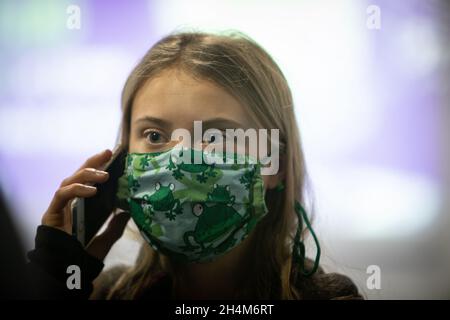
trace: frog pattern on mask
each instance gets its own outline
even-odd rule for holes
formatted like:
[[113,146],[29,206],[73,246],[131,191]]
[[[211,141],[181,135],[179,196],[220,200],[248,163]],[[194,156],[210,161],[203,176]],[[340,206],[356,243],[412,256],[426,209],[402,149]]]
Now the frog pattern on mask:
[[[192,214],[198,218],[194,230],[185,232],[183,238],[186,246],[180,246],[182,250],[190,251],[199,249],[199,255],[203,256],[212,253],[218,254],[224,252],[235,244],[237,240],[234,236],[235,227],[244,224],[249,216],[248,211],[243,218],[233,207],[236,196],[231,195],[229,186],[221,186],[214,184],[213,189],[207,196],[206,202],[202,202],[194,203],[192,207]],[[214,242],[223,237],[223,241],[218,245],[214,247]],[[212,203],[210,206],[208,203]]]
[[[194,164],[194,157],[195,153],[191,151],[190,156],[190,163],[186,163],[183,161],[176,162],[172,157],[169,157],[169,164],[166,168],[172,171],[172,174],[175,179],[179,180],[185,176],[185,173],[190,173],[188,174],[195,175],[196,180],[201,183],[207,183],[209,177],[216,177],[217,171],[214,164],[209,165],[203,162],[198,164]],[[179,160],[183,156],[185,151],[181,150],[179,154]]]
[[173,183],[171,183],[167,186],[162,186],[158,181],[155,186],[155,192],[151,195],[145,194],[142,199],[146,202],[149,207],[148,209],[153,215],[155,211],[163,212],[169,220],[175,220],[176,214],[181,214],[182,210],[180,200],[175,198],[173,194],[175,187]]
[[207,261],[230,250],[245,238],[259,219],[268,212],[264,202],[264,191],[261,176],[257,173],[257,164],[246,163],[241,165],[218,164],[212,163],[188,164],[178,161],[173,161],[172,156],[164,153],[147,154],[128,154],[125,173],[127,190],[122,192],[121,197],[126,199],[134,221],[147,241],[156,249],[162,252],[172,252],[183,260],[194,261]]

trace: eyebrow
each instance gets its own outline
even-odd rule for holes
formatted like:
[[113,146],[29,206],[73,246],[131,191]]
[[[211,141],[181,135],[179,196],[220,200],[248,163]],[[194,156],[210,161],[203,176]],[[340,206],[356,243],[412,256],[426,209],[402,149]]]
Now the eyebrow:
[[172,123],[163,119],[158,118],[149,116],[145,116],[135,120],[135,123],[143,123],[141,122],[147,123],[151,123],[164,128],[170,128]]
[[[210,128],[224,129],[245,128],[242,124],[236,121],[229,119],[217,117],[218,118],[213,118],[202,121],[202,127],[207,129]],[[170,128],[172,123],[163,119],[150,116],[145,116],[135,120],[135,123],[139,123],[143,122],[147,123],[151,123],[164,128]]]
[[203,128],[209,128],[226,129],[243,128],[244,126],[240,123],[236,121],[230,119],[222,118],[213,118],[203,121],[202,122]]

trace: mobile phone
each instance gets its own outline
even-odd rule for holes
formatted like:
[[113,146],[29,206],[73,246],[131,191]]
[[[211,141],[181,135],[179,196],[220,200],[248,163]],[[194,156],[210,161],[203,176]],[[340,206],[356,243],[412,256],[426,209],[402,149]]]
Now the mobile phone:
[[109,178],[105,183],[93,184],[97,189],[96,193],[93,197],[85,198],[76,198],[72,211],[72,232],[83,246],[87,246],[92,239],[98,232],[111,214],[115,204],[118,180],[123,174],[125,165],[126,150],[120,147],[116,147],[111,158],[105,166],[100,169],[109,172]]

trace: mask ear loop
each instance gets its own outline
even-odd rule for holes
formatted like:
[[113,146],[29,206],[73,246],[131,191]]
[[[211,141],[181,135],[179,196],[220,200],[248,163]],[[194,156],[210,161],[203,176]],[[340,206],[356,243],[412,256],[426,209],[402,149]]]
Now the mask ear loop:
[[[307,277],[311,276],[318,270],[321,252],[320,244],[316,235],[311,225],[306,212],[299,202],[295,200],[294,208],[298,218],[298,225],[296,233],[294,240],[293,251],[293,258],[295,263],[299,263],[300,265],[303,276]],[[303,220],[305,223],[307,228],[310,232],[314,240],[316,247],[316,256],[314,262],[313,268],[307,272],[305,269],[306,252],[304,243],[301,239],[301,235],[303,228]],[[280,192],[284,189],[284,185],[280,182],[275,189]]]
[[[295,211],[297,214],[299,221],[298,227],[294,242],[294,246],[293,251],[295,260],[300,262],[301,267],[301,271],[304,276],[308,277],[314,274],[317,270],[319,266],[320,257],[321,251],[319,242],[317,237],[310,223],[306,213],[300,203],[296,201],[295,204]],[[305,261],[306,257],[305,252],[305,247],[303,242],[301,239],[301,234],[303,225],[302,220],[304,221],[314,240],[316,247],[316,256],[314,262],[313,268],[309,271],[305,272]]]

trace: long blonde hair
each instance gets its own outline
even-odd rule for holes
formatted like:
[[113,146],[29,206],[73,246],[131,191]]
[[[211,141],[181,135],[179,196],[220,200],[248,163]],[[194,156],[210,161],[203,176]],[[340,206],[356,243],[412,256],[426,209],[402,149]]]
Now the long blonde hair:
[[[285,77],[275,62],[265,50],[246,35],[236,32],[224,34],[211,34],[200,32],[182,32],[166,36],[154,45],[145,55],[128,77],[122,93],[122,107],[123,115],[120,134],[123,148],[128,149],[131,111],[136,94],[146,81],[169,68],[178,68],[199,79],[210,80],[231,94],[240,101],[259,128],[279,129],[281,163],[280,167],[284,172],[284,189],[280,191],[267,190],[266,201],[269,212],[257,225],[253,231],[249,262],[254,265],[249,267],[250,272],[246,278],[247,282],[240,290],[236,297],[260,299],[292,299],[299,298],[299,294],[295,288],[295,282],[298,276],[296,268],[292,268],[292,239],[297,226],[297,220],[294,211],[294,199],[304,204],[306,174],[304,158],[293,106],[292,95]],[[169,272],[176,282],[177,276],[177,266],[167,257],[152,249],[150,245],[144,242],[135,266],[126,271],[110,291],[109,298],[133,299],[139,296],[151,284],[154,274],[162,271]]]

